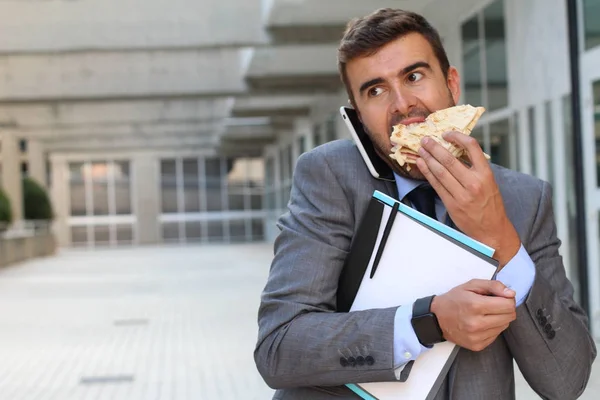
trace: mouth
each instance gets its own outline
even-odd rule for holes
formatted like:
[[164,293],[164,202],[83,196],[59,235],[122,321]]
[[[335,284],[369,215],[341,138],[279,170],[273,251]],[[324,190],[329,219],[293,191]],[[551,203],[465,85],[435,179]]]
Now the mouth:
[[400,121],[399,124],[407,125],[411,125],[411,124],[424,122],[427,119],[424,117],[409,117],[411,118],[407,118]]

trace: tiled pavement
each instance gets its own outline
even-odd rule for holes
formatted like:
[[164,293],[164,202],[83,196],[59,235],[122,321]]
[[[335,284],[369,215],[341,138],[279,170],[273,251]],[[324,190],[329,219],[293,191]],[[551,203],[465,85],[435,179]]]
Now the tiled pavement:
[[[56,257],[35,261],[0,270],[0,400],[115,400],[270,399],[272,391],[264,385],[254,366],[252,353],[256,338],[256,313],[260,293],[267,275],[273,247],[267,244],[170,247],[87,251],[65,251]],[[600,374],[596,371],[583,399],[600,398]],[[520,376],[517,381],[518,399],[537,399]]]

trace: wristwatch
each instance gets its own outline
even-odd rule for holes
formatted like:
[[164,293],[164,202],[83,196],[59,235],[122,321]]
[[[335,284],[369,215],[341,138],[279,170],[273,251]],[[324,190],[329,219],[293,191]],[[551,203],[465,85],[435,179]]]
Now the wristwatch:
[[415,333],[420,343],[426,347],[431,347],[435,344],[445,341],[443,334],[435,314],[431,312],[431,304],[435,295],[417,299],[413,305],[413,313],[411,323]]

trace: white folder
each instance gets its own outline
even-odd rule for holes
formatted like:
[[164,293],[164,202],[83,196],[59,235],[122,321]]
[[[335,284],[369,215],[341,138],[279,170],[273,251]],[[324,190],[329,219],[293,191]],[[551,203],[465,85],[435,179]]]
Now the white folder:
[[[371,201],[378,201],[384,205],[381,221],[371,221],[379,224],[379,232],[370,260],[351,307],[350,311],[401,306],[411,307],[416,299],[432,295],[440,295],[472,279],[493,279],[498,263],[491,258],[495,250],[427,216],[376,190]],[[429,400],[435,396],[449,369],[458,351],[458,346],[450,342],[442,342],[435,345],[416,359],[406,382],[364,383],[346,385],[364,399],[390,400],[394,399]],[[388,228],[388,235],[383,244],[382,240],[395,204],[398,210],[392,224]],[[383,245],[376,270],[371,278],[372,270],[379,248]]]

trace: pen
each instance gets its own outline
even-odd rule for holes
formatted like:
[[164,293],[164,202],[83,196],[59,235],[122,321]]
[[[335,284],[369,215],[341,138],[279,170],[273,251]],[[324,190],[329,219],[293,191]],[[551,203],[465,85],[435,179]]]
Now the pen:
[[389,218],[386,224],[382,238],[380,243],[378,249],[371,271],[370,275],[370,279],[372,279],[375,273],[377,268],[383,252],[389,235],[395,219],[399,209],[399,202],[395,202],[393,207]]

